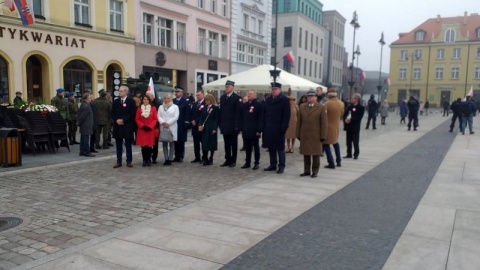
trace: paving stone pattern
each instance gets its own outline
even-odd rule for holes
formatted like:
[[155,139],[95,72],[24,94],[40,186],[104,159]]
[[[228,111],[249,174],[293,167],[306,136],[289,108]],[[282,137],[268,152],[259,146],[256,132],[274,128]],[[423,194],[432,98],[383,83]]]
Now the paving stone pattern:
[[407,224],[430,183],[455,137],[445,131],[445,126],[441,125],[430,132],[349,185],[289,223],[229,263],[223,269],[340,269],[381,269]]

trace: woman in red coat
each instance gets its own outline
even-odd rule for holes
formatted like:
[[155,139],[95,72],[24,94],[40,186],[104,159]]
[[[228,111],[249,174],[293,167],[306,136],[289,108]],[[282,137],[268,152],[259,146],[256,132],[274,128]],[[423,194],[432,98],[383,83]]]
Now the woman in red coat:
[[151,105],[151,99],[147,96],[142,97],[142,104],[138,107],[135,120],[138,128],[137,135],[136,144],[142,147],[141,149],[143,160],[143,167],[147,166],[151,166],[151,159],[152,147],[154,146],[156,137],[155,134],[157,121],[158,123],[157,111],[156,107]]

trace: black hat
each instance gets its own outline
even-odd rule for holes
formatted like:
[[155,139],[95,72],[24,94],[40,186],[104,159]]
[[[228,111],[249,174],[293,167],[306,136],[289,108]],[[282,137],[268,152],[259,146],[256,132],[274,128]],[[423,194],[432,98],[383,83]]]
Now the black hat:
[[271,88],[281,88],[282,86],[282,84],[277,82],[272,82],[271,84]]
[[316,96],[317,95],[315,90],[311,89],[307,92],[307,94],[305,95],[310,96]]
[[235,84],[235,82],[228,80],[227,80],[225,85],[227,86],[231,85],[229,86],[234,86]]
[[179,86],[175,86],[174,88],[174,92],[182,92],[185,90]]

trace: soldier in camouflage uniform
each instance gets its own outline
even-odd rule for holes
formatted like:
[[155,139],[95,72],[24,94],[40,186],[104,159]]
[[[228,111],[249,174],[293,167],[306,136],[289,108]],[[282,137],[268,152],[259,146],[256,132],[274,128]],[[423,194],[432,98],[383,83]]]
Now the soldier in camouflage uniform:
[[108,149],[107,142],[108,135],[111,131],[108,129],[111,118],[112,105],[110,101],[106,99],[107,94],[103,88],[99,92],[100,97],[94,100],[94,104],[96,108],[96,123],[97,121],[96,136],[95,147],[100,150],[100,135],[103,134],[103,149]]
[[75,144],[79,144],[80,143],[76,141],[77,125],[76,116],[78,108],[78,104],[75,101],[75,93],[71,92],[69,92],[68,94],[67,92],[68,102],[68,110],[69,116],[67,120],[68,126],[68,137],[71,145]]
[[[112,141],[112,134],[113,120],[111,117],[111,110],[109,113],[110,117],[108,122],[107,123],[106,127],[105,127],[108,132],[107,138],[106,140],[106,144],[108,147],[112,147],[114,146],[111,141]],[[112,103],[112,97],[110,91],[107,91],[106,94],[106,98],[111,105]]]
[[68,104],[67,100],[64,97],[65,90],[62,88],[60,88],[56,90],[57,95],[53,98],[51,100],[51,105],[55,106],[62,117],[65,121],[67,121],[69,117]]

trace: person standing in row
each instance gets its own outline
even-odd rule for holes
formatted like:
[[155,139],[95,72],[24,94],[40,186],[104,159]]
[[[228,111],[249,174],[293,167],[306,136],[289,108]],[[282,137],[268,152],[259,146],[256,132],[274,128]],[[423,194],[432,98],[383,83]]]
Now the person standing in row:
[[202,111],[205,106],[204,95],[204,91],[200,89],[196,94],[197,101],[193,105],[191,111],[191,117],[190,115],[192,130],[192,135],[194,147],[194,153],[195,159],[190,163],[199,163],[202,161],[200,153],[201,148],[202,134],[198,129],[200,122],[200,118]]
[[455,125],[456,120],[458,119],[460,133],[462,130],[462,120],[461,107],[461,103],[462,103],[460,98],[459,98],[451,104],[450,109],[452,111],[453,115],[451,121],[450,128],[449,132],[453,132],[453,129]]
[[223,134],[225,151],[225,161],[220,167],[235,167],[236,163],[238,146],[238,117],[240,110],[242,102],[242,98],[234,92],[234,81],[227,80],[225,87],[225,94],[221,96],[220,101],[220,109],[219,124],[220,130]]
[[411,130],[412,120],[413,122],[414,131],[417,131],[418,123],[418,116],[420,105],[417,99],[413,96],[411,96],[410,99],[407,104],[408,108],[408,117],[409,121],[407,126],[409,131]]
[[254,163],[253,170],[259,170],[260,152],[259,140],[263,130],[263,111],[261,103],[257,101],[257,96],[256,91],[250,90],[247,95],[248,99],[248,102],[244,103],[241,108],[239,123],[239,128],[241,132],[243,139],[243,143],[245,150],[246,157],[245,164],[240,168],[245,169],[251,167],[251,163],[252,149],[254,152]]
[[270,159],[270,165],[263,171],[277,171],[277,174],[282,174],[286,165],[285,142],[285,135],[289,125],[291,109],[290,108],[289,99],[281,93],[282,84],[274,81],[271,85],[271,95],[264,101],[264,116],[263,125],[264,129],[263,136],[263,147],[268,148]]
[[378,104],[375,100],[375,96],[372,94],[369,99],[367,105],[368,114],[368,118],[366,126],[366,129],[369,129],[370,123],[372,120],[372,126],[375,131],[376,127],[376,121],[378,110]]
[[291,113],[290,115],[289,126],[286,133],[287,146],[287,150],[286,153],[293,153],[294,151],[295,141],[297,137],[296,135],[297,117],[299,111],[299,107],[296,105],[294,96],[289,96],[290,107]]
[[77,122],[80,129],[80,136],[81,134],[80,143],[80,156],[91,157],[96,157],[90,152],[91,148],[89,144],[90,140],[90,137],[93,133],[94,123],[93,117],[94,118],[93,112],[90,104],[92,100],[92,96],[88,93],[85,93],[82,97],[81,105],[77,112]]
[[[152,164],[157,164],[158,153],[159,145],[159,134],[160,126],[158,122],[157,120],[157,122],[155,128],[155,133],[154,131],[155,139],[154,144],[151,150],[151,158]],[[151,101],[150,105],[156,109],[158,115],[158,112],[160,106],[157,101],[157,100],[154,96],[152,91],[147,91],[145,95],[148,96]],[[158,116],[157,117],[158,120]]]
[[141,147],[141,151],[143,160],[142,167],[151,166],[151,154],[152,148],[155,144],[156,135],[155,136],[158,120],[157,110],[155,106],[152,106],[150,97],[146,95],[141,99],[142,104],[138,108],[136,114],[135,120],[138,128],[137,133],[137,145]]
[[[106,144],[108,147],[112,147],[114,146],[112,143],[112,135],[113,119],[112,121],[111,117],[107,123],[106,127],[105,127],[108,132],[107,135]],[[112,98],[110,91],[106,91],[106,100],[111,104],[113,103]]]
[[71,92],[70,91],[67,95],[68,103],[68,116],[67,120],[68,128],[68,136],[70,144],[71,145],[76,144],[80,144],[76,141],[77,125],[77,119],[76,117],[78,109],[78,105],[75,101],[75,93]]
[[[108,133],[111,131],[107,129],[108,123],[111,119],[110,114],[112,110],[112,105],[109,100],[106,99],[106,93],[104,89],[102,89],[98,92],[100,96],[93,102],[95,106],[96,110],[96,120],[97,124],[96,133],[95,147],[98,149],[108,149],[107,142]],[[103,134],[102,146],[100,143],[100,138]]]
[[327,137],[328,126],[327,113],[325,106],[317,101],[316,91],[311,90],[307,92],[307,103],[301,105],[298,114],[298,121],[296,127],[296,133],[300,143],[300,152],[304,157],[304,172],[300,175],[301,177],[308,176],[315,178],[317,177],[320,166],[320,156],[322,153],[322,144]]
[[400,124],[406,124],[405,118],[407,117],[408,113],[408,108],[406,100],[404,100],[406,99],[402,100],[399,107],[400,107],[400,118],[401,116]]
[[[162,145],[165,159],[164,165],[172,165],[172,160],[173,162],[175,148],[174,147],[176,141],[178,137],[178,126],[177,122],[179,118],[179,110],[177,105],[173,104],[173,102],[171,94],[165,94],[163,101],[163,105],[160,106],[158,113],[158,119],[161,128],[159,133],[166,132],[171,132],[171,140],[167,141],[162,141]],[[163,134],[159,136],[162,138]]]
[[56,96],[51,99],[51,105],[55,106],[57,109],[57,110],[65,121],[67,121],[69,114],[68,107],[68,103],[66,99],[64,98],[65,90],[62,88],[60,88],[56,90]]
[[335,165],[332,153],[330,147],[332,144],[334,149],[336,158],[336,166],[341,168],[341,157],[340,146],[338,142],[339,135],[340,129],[340,122],[342,121],[345,109],[344,107],[344,103],[337,98],[337,94],[335,89],[332,88],[327,91],[327,96],[329,99],[324,105],[327,112],[328,127],[328,131],[326,139],[323,144],[323,148],[327,158],[328,165],[324,167],[330,169],[335,169]]
[[[204,166],[212,165],[214,153],[218,149],[218,145],[217,133],[220,110],[217,105],[215,99],[212,95],[208,94],[205,97],[205,107],[202,109],[200,119],[198,125],[198,129],[202,136],[202,151],[203,153],[202,158]],[[210,156],[207,155],[210,153]]]
[[187,140],[187,134],[190,123],[189,119],[190,115],[190,105],[186,98],[183,97],[184,89],[179,86],[176,86],[174,91],[175,97],[173,103],[178,106],[179,112],[179,117],[177,123],[177,141],[175,141],[175,152],[173,162],[183,162],[185,154],[185,143]]
[[387,100],[385,99],[380,107],[381,123],[381,125],[386,125],[386,118],[388,117],[389,111],[389,105]]
[[[346,111],[344,115],[344,128],[346,132],[347,155],[343,158],[351,158],[358,159],[360,153],[360,149],[359,144],[360,136],[361,122],[363,118],[365,110],[364,106],[360,105],[361,99],[361,94],[355,93],[352,98],[352,100]],[[353,146],[353,156],[352,153],[352,144]]]
[[134,135],[133,135],[135,126],[134,122],[137,108],[134,100],[127,95],[129,90],[127,86],[120,86],[119,91],[119,97],[113,101],[112,108],[112,118],[114,123],[113,128],[113,137],[115,138],[116,146],[116,153],[117,161],[113,168],[118,168],[122,166],[123,143],[125,145],[126,159],[127,167],[133,167],[132,160],[133,160],[132,153],[132,146]]
[[90,107],[91,107],[93,114],[93,132],[90,137],[90,152],[93,153],[98,153],[95,148],[96,135],[97,131],[97,112],[96,107],[94,103],[94,97],[92,93],[90,91],[89,93],[91,96],[91,102],[89,102]]

